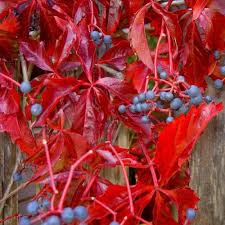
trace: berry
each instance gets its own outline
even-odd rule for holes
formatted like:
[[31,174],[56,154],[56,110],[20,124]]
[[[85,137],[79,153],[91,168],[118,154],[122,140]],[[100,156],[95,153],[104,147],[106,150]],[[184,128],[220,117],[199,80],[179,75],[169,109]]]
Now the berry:
[[158,64],[157,69],[158,73],[161,73],[163,70],[161,66],[159,65]]
[[155,95],[153,91],[149,90],[150,91],[147,91],[146,95],[146,99],[149,100],[150,100],[154,99]]
[[64,208],[64,210],[63,210],[61,215],[62,221],[66,224],[70,224],[74,219],[74,210],[73,212],[72,208],[66,207],[68,208]]
[[20,85],[20,91],[23,93],[29,93],[30,92],[32,88],[31,89],[31,85],[29,81],[23,81]]
[[135,105],[131,104],[133,105],[130,105],[129,110],[130,112],[135,113],[136,112],[136,108]]
[[33,116],[37,116],[41,114],[42,112],[42,106],[40,104],[36,103],[32,105],[31,108],[31,113]]
[[185,77],[181,75],[180,74],[177,78],[177,81],[181,82],[185,82]]
[[112,43],[112,39],[111,35],[105,35],[103,39],[105,44],[109,44]]
[[166,100],[166,92],[160,92],[160,99],[162,100]]
[[225,76],[225,66],[221,66],[220,69],[221,74]]
[[13,180],[16,182],[22,181],[22,177],[21,173],[15,172],[13,175]]
[[205,99],[206,103],[210,103],[212,101],[212,97],[210,96],[206,96]]
[[141,122],[145,124],[149,123],[149,118],[146,116],[142,116],[141,118]]
[[195,97],[199,95],[200,93],[200,92],[199,88],[195,85],[191,85],[189,89],[187,90],[187,94],[191,97]]
[[186,216],[188,220],[193,220],[196,216],[196,211],[194,209],[190,208],[189,207],[186,211]]
[[188,112],[189,108],[187,106],[183,105],[179,108],[179,110],[175,112],[177,117],[178,116],[181,114],[186,114]]
[[175,100],[174,98],[170,104],[171,109],[177,110],[178,109],[182,106],[183,103],[182,102],[180,98],[175,98]]
[[120,225],[118,222],[114,221],[109,224],[110,225]]
[[159,75],[161,79],[166,79],[168,75],[165,71],[160,72],[160,75]]
[[136,111],[138,112],[142,112],[142,108],[141,105],[143,104],[139,103],[137,104],[136,105]]
[[193,98],[192,97],[190,103],[195,105],[199,105],[202,101],[202,95],[201,94]]
[[142,103],[141,106],[142,111],[144,111],[144,112],[149,110],[150,106],[148,103]]
[[138,98],[140,102],[144,102],[146,99],[145,100],[146,97],[144,93],[142,93],[138,95]]
[[213,54],[215,59],[218,60],[220,57],[220,53],[217,49],[216,52],[215,50]]
[[30,221],[28,217],[24,216],[22,217],[21,217],[19,221],[19,225],[30,225]]
[[83,206],[78,206],[74,208],[74,212],[75,218],[81,221],[83,221],[88,217],[88,213],[87,209]]
[[173,117],[169,116],[168,116],[166,120],[167,123],[171,123],[174,119]]
[[100,37],[100,35],[98,31],[92,31],[91,34],[91,38],[95,41],[97,41]]
[[121,113],[125,113],[126,109],[125,105],[121,105],[118,107],[118,111]]
[[33,202],[29,202],[27,206],[27,211],[29,214],[36,215],[38,213],[39,205],[37,201],[31,201]]
[[173,94],[170,92],[166,92],[165,96],[165,100],[170,101],[174,98]]
[[157,101],[156,103],[156,107],[162,109],[164,108],[163,103],[162,105],[161,101]]
[[41,204],[41,207],[45,208],[43,209],[48,209],[50,206],[50,202],[46,199],[44,199]]
[[139,103],[139,99],[136,95],[133,99],[133,104],[135,104]]
[[216,79],[214,82],[214,87],[217,89],[221,89],[223,86],[223,81],[219,79]]
[[60,225],[61,224],[60,221],[59,217],[54,215],[52,216],[51,216],[46,220],[48,221],[46,221],[48,225]]

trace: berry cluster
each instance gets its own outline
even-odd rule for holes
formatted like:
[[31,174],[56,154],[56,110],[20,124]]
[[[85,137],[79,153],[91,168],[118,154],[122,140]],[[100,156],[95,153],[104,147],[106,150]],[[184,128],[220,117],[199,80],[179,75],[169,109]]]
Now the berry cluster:
[[104,44],[110,45],[112,43],[112,39],[111,35],[104,35],[101,33],[97,31],[92,31],[91,33],[91,37],[93,41],[94,41],[96,45],[100,45],[103,41]]

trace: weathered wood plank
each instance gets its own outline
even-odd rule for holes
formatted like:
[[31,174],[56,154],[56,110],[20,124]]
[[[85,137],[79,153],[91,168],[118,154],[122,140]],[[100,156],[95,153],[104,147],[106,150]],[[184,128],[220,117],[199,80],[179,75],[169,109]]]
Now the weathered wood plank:
[[[197,145],[194,153],[191,160],[191,185],[193,189],[197,192],[201,199],[199,206],[199,210],[198,215],[194,223],[196,225],[225,225],[225,157],[225,112],[223,112],[211,122],[200,139]],[[216,92],[210,85],[209,92],[212,96],[216,96],[217,99],[225,103],[225,91]]]

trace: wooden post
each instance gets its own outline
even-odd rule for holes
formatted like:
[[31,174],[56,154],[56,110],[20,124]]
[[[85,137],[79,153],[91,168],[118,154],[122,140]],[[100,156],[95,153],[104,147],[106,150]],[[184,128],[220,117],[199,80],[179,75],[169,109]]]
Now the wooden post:
[[[225,225],[225,110],[221,113],[211,122],[200,139],[193,154],[191,161],[191,187],[197,192],[201,199],[199,206],[199,210],[194,225]],[[225,104],[225,91],[216,91],[210,83],[209,90],[210,95],[215,96],[217,100],[221,101]]]
[[[16,149],[15,145],[12,144],[9,138],[6,134],[0,134],[0,186],[0,199],[2,198],[6,190],[11,178],[15,165],[17,153],[16,154]],[[0,219],[3,219],[7,217],[17,213],[18,211],[18,200],[17,195],[14,195],[14,196],[10,198],[5,202],[3,210],[1,216],[0,214]],[[3,225],[17,225],[17,219],[16,217],[12,219],[4,222]],[[12,190],[16,188],[15,182],[12,186]]]

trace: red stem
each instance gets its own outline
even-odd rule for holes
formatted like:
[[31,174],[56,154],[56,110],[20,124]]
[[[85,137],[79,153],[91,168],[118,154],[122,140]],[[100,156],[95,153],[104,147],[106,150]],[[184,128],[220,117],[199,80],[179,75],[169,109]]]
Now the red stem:
[[120,224],[120,225],[124,225],[128,218],[126,215],[123,219],[123,220]]
[[112,143],[107,142],[105,142],[109,144],[109,146],[112,150],[114,154],[115,154],[121,165],[123,174],[125,179],[126,184],[128,193],[129,201],[131,214],[134,215],[134,207],[132,197],[131,191],[128,178],[126,170],[123,162],[120,158],[116,150],[111,144]]
[[6,74],[0,73],[0,77],[1,76],[8,80],[17,86],[20,87],[20,83],[19,83],[10,77],[5,75]]
[[86,153],[78,160],[71,166],[67,181],[67,182],[63,191],[62,195],[60,199],[59,206],[58,205],[59,210],[62,210],[65,198],[70,185],[72,180],[74,171],[78,165],[90,155],[93,154],[93,150],[90,150]]
[[147,221],[142,218],[138,216],[135,216],[135,218],[142,222],[146,225],[152,225],[152,223]]
[[15,217],[20,217],[20,214],[15,214],[13,215],[12,215],[0,220],[0,224],[6,221],[14,218]]
[[97,175],[93,176],[86,188],[84,192],[83,193],[82,198],[86,196],[89,191],[91,187],[95,181],[97,177]]
[[187,219],[186,219],[183,225],[188,225],[189,220]]
[[169,52],[169,61],[170,65],[169,63],[170,67],[170,74],[173,74],[173,58],[172,49],[171,42],[171,38],[168,28],[166,28],[168,42]]

